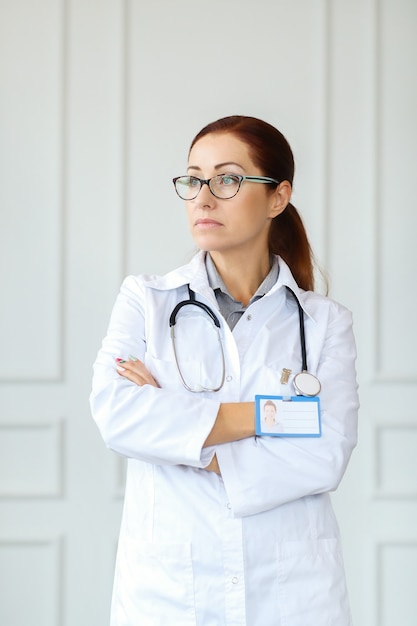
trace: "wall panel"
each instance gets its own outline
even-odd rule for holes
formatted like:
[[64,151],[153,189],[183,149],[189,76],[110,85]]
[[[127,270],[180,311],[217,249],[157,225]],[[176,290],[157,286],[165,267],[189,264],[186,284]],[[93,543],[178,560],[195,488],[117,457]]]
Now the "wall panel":
[[[63,470],[65,455],[65,442],[63,436],[63,425],[60,421],[52,423],[0,423],[0,497],[26,498],[31,497],[55,497],[62,496],[64,491],[63,478]],[[23,464],[21,458],[26,459]]]
[[[417,337],[410,314],[417,308],[417,291],[414,286],[417,263],[417,248],[415,244],[415,236],[417,232],[417,212],[409,209],[415,202],[415,184],[417,173],[417,128],[415,121],[417,106],[417,83],[415,79],[415,67],[409,60],[415,57],[415,48],[417,21],[417,3],[413,0],[399,0],[395,3],[389,0],[380,0],[378,19],[378,78],[377,117],[378,121],[377,152],[377,197],[379,245],[377,264],[378,301],[377,370],[379,375],[388,380],[411,380],[417,383],[417,365],[415,357],[417,350]],[[406,335],[402,335],[399,329],[404,329]]]
[[2,7],[3,17],[0,21],[0,254],[0,289],[3,304],[0,308],[0,349],[3,357],[0,361],[0,381],[42,380],[58,380],[62,374],[63,291],[64,273],[62,253],[63,206],[63,169],[64,137],[62,133],[63,117],[63,1],[41,0],[34,3],[29,0],[18,0],[7,3],[7,11]]
[[53,539],[25,540],[11,539],[5,540],[0,537],[0,577],[1,583],[0,606],[0,623],[9,626],[60,626],[61,622],[62,577],[63,573],[62,548],[60,541]]
[[[403,542],[393,543],[386,542],[379,545],[379,594],[378,603],[379,611],[378,626],[391,626],[396,623],[402,626],[415,626],[415,618],[417,614],[417,599],[415,591],[415,582],[417,578],[417,543],[407,543]],[[402,573],[400,586],[398,582],[398,572]]]
[[417,498],[417,483],[415,475],[415,458],[417,447],[417,425],[408,425],[392,423],[378,426],[376,436],[376,462],[377,492],[379,496],[399,498]]

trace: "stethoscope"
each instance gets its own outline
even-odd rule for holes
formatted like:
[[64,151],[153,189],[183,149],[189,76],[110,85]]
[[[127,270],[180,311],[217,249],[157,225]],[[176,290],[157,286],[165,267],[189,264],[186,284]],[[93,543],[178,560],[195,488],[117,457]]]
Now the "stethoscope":
[[[188,284],[189,299],[179,302],[174,308],[169,318],[169,324],[171,331],[171,338],[176,365],[182,382],[186,389],[191,392],[218,391],[222,388],[225,380],[226,368],[224,351],[220,333],[221,325],[219,319],[209,306],[202,302],[196,300],[195,293]],[[205,387],[202,385],[189,385],[183,375],[179,362],[175,337],[175,327],[177,315],[182,308],[191,305],[197,307],[207,314],[212,321],[216,330],[221,352],[222,372],[219,382],[212,387]],[[293,295],[298,307],[302,370],[293,377],[293,385],[297,394],[302,396],[311,397],[317,396],[321,389],[321,384],[317,377],[308,372],[304,320],[304,312],[298,299],[292,289],[287,286],[286,289]]]

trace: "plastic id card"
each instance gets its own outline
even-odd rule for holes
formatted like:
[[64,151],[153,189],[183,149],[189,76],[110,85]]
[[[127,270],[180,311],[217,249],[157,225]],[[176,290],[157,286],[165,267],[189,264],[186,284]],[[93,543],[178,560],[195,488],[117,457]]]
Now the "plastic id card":
[[255,395],[256,422],[256,435],[262,436],[295,437],[321,437],[320,403],[318,397],[313,397],[293,396],[289,397],[277,396],[267,396]]

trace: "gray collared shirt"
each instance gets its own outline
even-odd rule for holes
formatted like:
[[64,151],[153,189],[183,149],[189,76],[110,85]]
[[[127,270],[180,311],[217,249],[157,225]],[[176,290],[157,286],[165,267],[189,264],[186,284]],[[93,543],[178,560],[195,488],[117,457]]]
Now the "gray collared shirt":
[[[209,283],[215,294],[220,311],[223,316],[232,330],[245,312],[247,307],[243,306],[242,302],[237,301],[232,297],[222,279],[218,273],[209,253],[207,253],[205,261],[208,278]],[[271,268],[268,274],[259,287],[251,299],[248,306],[265,295],[273,286],[277,282],[279,271],[279,267],[277,257],[273,255]]]

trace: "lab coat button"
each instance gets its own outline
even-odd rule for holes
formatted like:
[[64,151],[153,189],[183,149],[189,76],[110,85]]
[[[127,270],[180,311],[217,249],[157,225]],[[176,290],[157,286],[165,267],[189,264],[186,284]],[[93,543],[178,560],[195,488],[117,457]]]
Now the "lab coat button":
[[226,381],[229,382],[233,380],[233,377],[229,375],[229,376],[226,377]]
[[232,579],[232,583],[235,584],[237,584],[239,581],[238,577],[233,577]]
[[232,508],[230,503],[228,501],[227,506],[227,507],[230,511],[231,509]]
[[247,317],[247,320],[250,321],[252,320],[252,315],[249,314]]

